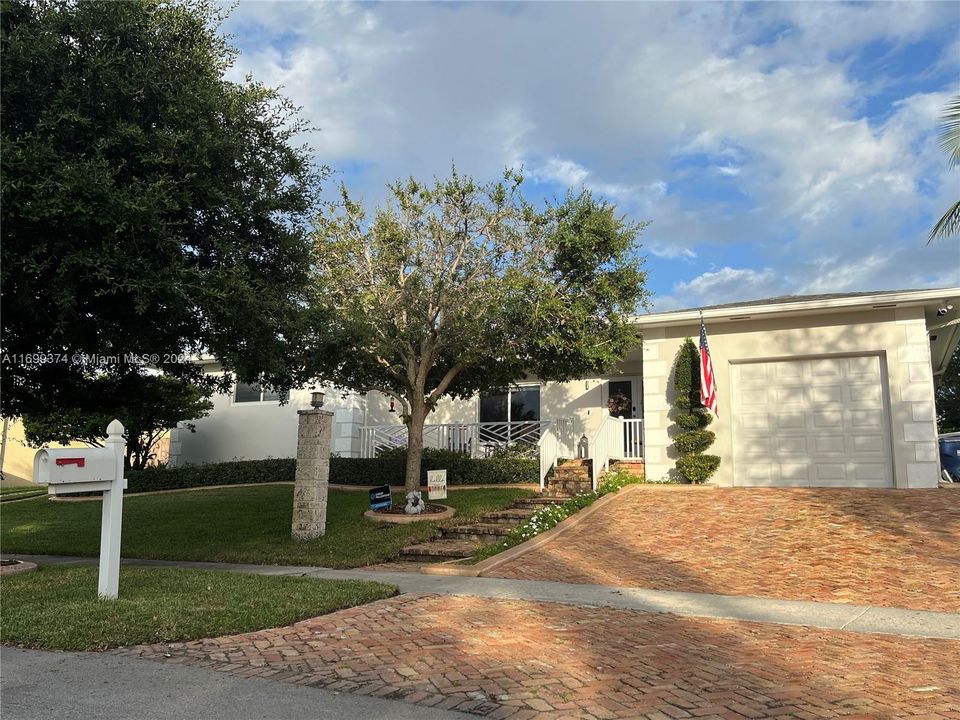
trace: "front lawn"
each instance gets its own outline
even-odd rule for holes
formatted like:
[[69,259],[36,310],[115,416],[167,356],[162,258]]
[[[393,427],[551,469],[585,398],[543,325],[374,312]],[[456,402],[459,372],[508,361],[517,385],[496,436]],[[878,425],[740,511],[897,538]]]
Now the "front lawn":
[[47,495],[47,488],[43,486],[29,485],[31,486],[15,486],[0,488],[0,502],[19,500],[34,496]]
[[3,607],[0,640],[3,644],[56,650],[90,650],[145,643],[183,641],[276,627],[394,595],[397,588],[382,583],[323,580],[190,570],[122,567],[118,600],[109,601],[97,599],[97,568],[87,567],[41,567],[36,571],[0,579],[0,601]]
[[[331,490],[328,501],[327,535],[319,540],[295,542],[290,539],[293,485],[271,485],[219,489],[124,498],[122,557],[140,558],[321,566],[326,567],[355,567],[381,562],[397,556],[403,546],[429,539],[437,533],[437,523],[423,522],[406,525],[376,524],[362,517],[369,501],[367,492]],[[97,556],[99,549],[101,502],[53,502],[43,498],[3,505],[0,526],[0,546],[5,553]],[[443,503],[456,507],[459,513],[451,522],[464,522],[511,504],[517,498],[532,495],[529,491],[507,488],[451,490]],[[401,502],[401,495],[395,493],[394,502]]]

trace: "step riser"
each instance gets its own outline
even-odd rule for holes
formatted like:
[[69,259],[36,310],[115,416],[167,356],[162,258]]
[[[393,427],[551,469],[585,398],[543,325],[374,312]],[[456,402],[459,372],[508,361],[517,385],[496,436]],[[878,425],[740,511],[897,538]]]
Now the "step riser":
[[592,491],[592,485],[589,483],[580,484],[548,485],[545,489],[546,494],[554,495],[561,494],[574,495]]
[[460,554],[456,555],[430,555],[422,553],[408,553],[401,552],[399,559],[405,561],[427,563],[437,563],[469,557],[469,555]]
[[490,544],[502,541],[506,534],[501,535],[481,534],[459,533],[444,534],[444,539],[460,540],[471,541],[480,544]]

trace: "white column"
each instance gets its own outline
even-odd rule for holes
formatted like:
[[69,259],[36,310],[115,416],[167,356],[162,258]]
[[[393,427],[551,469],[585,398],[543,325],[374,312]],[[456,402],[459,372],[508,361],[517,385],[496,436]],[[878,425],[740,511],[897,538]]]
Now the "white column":
[[100,556],[98,583],[98,596],[108,599],[118,598],[123,494],[124,482],[124,458],[125,442],[122,436],[124,429],[121,423],[115,419],[108,425],[106,446],[114,451],[116,466],[116,474],[110,490],[103,491]]

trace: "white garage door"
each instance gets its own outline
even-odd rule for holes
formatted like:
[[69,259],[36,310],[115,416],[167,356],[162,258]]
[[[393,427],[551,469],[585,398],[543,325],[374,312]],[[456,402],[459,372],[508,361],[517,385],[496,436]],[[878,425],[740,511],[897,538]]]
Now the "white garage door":
[[883,396],[879,356],[856,357],[736,364],[732,366],[734,433],[734,484],[744,486],[821,486],[888,487],[893,485],[888,421]]

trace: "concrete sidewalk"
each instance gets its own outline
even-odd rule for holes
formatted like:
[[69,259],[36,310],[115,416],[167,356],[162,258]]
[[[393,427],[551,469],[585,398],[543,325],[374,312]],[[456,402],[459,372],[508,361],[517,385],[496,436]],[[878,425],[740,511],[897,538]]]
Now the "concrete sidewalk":
[[[124,564],[141,566],[183,568],[275,575],[301,576],[328,579],[351,579],[377,581],[397,585],[402,593],[426,593],[562,603],[571,605],[607,607],[688,616],[806,626],[860,633],[878,633],[903,636],[942,639],[960,639],[960,614],[857,605],[655,590],[638,588],[482,577],[437,576],[416,573],[369,571],[360,569],[341,570],[302,566],[287,566],[125,559]],[[97,565],[97,558],[30,555],[4,555],[42,565]]]

